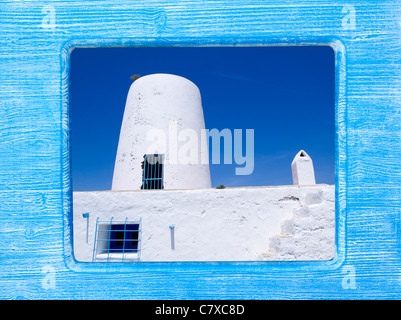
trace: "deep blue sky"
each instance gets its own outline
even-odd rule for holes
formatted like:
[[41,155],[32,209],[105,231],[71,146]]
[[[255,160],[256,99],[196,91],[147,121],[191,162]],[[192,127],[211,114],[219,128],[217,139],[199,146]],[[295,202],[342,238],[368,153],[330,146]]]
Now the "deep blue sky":
[[291,162],[298,151],[304,149],[313,159],[317,183],[335,184],[334,67],[335,63],[333,50],[326,46],[286,46],[282,47],[199,47],[195,48],[167,47],[129,48],[106,48],[74,49],[71,58],[70,91],[73,191],[94,190],[110,190],[119,135],[127,94],[132,81],[129,76],[138,74],[142,76],[155,73],[169,73],[182,76],[194,82],[200,90],[207,129],[244,129],[255,129],[255,164],[253,174],[246,176],[235,176],[235,165],[211,165],[212,187],[222,184],[228,187],[241,186],[292,185]]

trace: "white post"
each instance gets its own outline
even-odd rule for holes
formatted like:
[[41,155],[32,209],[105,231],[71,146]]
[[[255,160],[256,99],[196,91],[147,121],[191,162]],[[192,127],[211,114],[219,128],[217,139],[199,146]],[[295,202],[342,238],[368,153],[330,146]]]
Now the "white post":
[[88,238],[89,222],[89,213],[83,213],[82,216],[87,219],[86,235],[86,243],[88,243]]
[[312,185],[316,184],[314,171],[312,159],[310,157],[304,150],[300,150],[297,154],[293,160],[291,165],[293,180],[293,185]]

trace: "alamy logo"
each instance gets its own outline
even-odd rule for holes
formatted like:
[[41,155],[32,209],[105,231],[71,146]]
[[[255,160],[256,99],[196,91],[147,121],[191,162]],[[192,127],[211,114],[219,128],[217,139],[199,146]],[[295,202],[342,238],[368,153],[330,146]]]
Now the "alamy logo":
[[47,265],[42,267],[42,272],[43,276],[42,281],[42,288],[47,290],[50,289],[55,289],[56,287],[56,283],[55,268],[51,266]]
[[44,14],[41,25],[43,29],[50,30],[54,31],[56,26],[56,11],[54,6],[49,5],[42,7],[42,14]]
[[342,268],[342,273],[345,274],[343,278],[342,279],[342,285],[343,289],[356,289],[356,272],[355,267],[350,265],[347,265]]
[[[193,129],[183,129],[178,132],[178,126],[176,121],[170,121],[168,132],[157,128],[153,128],[147,132],[146,140],[152,144],[148,148],[147,153],[161,153],[166,154],[165,162],[171,164],[189,164],[193,165],[198,164],[209,164],[209,145],[211,142],[211,159],[212,164],[221,164],[223,159],[223,164],[238,164],[240,167],[235,168],[235,175],[251,175],[254,169],[254,129],[245,129],[245,138],[243,138],[243,129],[224,129],[220,131],[217,129],[201,129],[199,132]],[[221,142],[223,142],[223,154],[221,157]]]
[[355,30],[356,28],[356,14],[355,9],[353,5],[345,5],[342,9],[342,14],[346,14],[345,15],[342,20],[342,28],[345,30]]

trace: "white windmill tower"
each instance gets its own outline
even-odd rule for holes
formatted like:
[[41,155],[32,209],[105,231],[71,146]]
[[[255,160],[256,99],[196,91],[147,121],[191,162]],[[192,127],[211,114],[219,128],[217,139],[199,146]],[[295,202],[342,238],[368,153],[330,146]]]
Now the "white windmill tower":
[[194,189],[211,187],[210,171],[208,161],[208,147],[206,141],[205,125],[200,92],[196,85],[183,77],[167,74],[154,74],[141,77],[134,81],[130,88],[127,99],[121,128],[112,184],[112,190],[167,189]]

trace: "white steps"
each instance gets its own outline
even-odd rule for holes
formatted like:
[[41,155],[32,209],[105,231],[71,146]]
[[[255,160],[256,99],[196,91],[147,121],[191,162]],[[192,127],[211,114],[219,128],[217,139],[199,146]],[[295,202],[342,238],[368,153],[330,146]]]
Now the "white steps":
[[329,201],[323,192],[312,194],[306,194],[304,205],[293,210],[293,217],[283,222],[281,226],[281,234],[271,237],[269,241],[269,252],[263,254],[264,260],[329,260],[335,257],[335,205],[334,201]]

